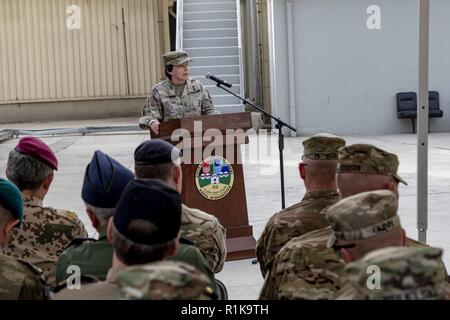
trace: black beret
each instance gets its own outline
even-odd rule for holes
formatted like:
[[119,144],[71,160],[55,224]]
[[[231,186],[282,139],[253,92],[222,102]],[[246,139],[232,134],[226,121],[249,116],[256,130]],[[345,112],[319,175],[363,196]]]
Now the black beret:
[[[181,207],[182,203],[180,194],[176,190],[171,188],[162,181],[155,179],[137,179],[131,181],[126,187],[121,196],[117,205],[113,221],[116,228],[123,236],[132,241],[140,244],[151,245],[165,243],[170,241],[176,238],[180,230],[181,220]],[[134,234],[128,228],[131,221],[138,219],[147,220],[155,226],[153,231],[145,234],[139,233]]]
[[163,140],[159,139],[151,139],[153,140],[148,140],[140,144],[136,149],[134,155],[135,165],[153,165],[167,163],[178,160],[181,156],[180,150],[173,146],[169,143]]

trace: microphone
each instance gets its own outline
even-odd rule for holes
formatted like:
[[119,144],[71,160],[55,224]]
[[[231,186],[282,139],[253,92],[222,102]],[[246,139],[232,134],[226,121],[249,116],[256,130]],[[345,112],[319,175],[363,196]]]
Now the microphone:
[[205,77],[214,81],[229,88],[233,87],[231,86],[233,85],[215,76],[208,72],[205,76]]

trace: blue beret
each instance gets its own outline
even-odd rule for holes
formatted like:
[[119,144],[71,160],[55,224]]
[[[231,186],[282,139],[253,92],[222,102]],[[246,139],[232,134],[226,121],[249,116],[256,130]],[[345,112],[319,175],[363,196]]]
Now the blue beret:
[[91,161],[86,168],[82,189],[81,198],[87,203],[93,206],[101,208],[115,208],[118,200],[122,192],[130,180],[134,179],[133,173],[128,169],[112,158],[98,150],[95,152]]
[[19,227],[22,221],[23,217],[23,201],[21,193],[17,187],[12,183],[4,179],[0,179],[0,205],[10,212],[14,217],[20,221],[16,227]]
[[[120,199],[117,205],[115,214],[113,219],[115,227],[123,236],[132,241],[140,244],[149,245],[160,244],[168,242],[176,238],[180,230],[181,220],[181,207],[182,203],[180,194],[160,180],[154,179],[137,179],[131,181],[124,190]],[[128,229],[130,222],[136,219],[140,219],[152,222],[155,228],[152,233],[134,233]]]
[[181,157],[181,151],[169,143],[163,140],[159,139],[151,139],[153,140],[148,140],[140,144],[136,149],[134,155],[135,165],[153,165],[166,163],[174,161]]

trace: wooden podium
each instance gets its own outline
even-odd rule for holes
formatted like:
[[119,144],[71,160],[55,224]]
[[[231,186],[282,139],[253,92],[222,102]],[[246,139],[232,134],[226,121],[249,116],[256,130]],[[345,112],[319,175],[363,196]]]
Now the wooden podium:
[[[152,139],[162,139],[174,145],[183,150],[183,157],[182,170],[183,174],[182,187],[182,199],[187,206],[199,209],[216,216],[226,229],[227,235],[227,261],[244,259],[255,257],[256,242],[253,236],[252,228],[249,224],[240,144],[248,144],[248,137],[243,133],[248,129],[252,128],[251,115],[250,111],[239,113],[182,118],[168,121],[160,124],[160,131],[158,135],[151,134]],[[207,192],[225,187],[228,193],[218,200],[210,200]],[[203,182],[212,183],[204,188],[200,188]],[[232,186],[223,184],[222,181],[232,182]],[[229,167],[227,160],[232,168],[232,173]],[[225,159],[222,163],[221,157]],[[212,196],[218,198],[221,196]]]

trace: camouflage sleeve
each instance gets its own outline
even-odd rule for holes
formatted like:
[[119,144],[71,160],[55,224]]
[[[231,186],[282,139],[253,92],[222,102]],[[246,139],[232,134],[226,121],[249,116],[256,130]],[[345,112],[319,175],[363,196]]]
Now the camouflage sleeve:
[[59,211],[58,213],[62,215],[72,222],[73,226],[71,233],[72,239],[69,240],[71,241],[76,238],[83,238],[88,236],[87,230],[86,230],[84,225],[75,212],[62,210],[57,210]]
[[226,243],[226,232],[222,225],[217,221],[209,221],[200,226],[197,224],[191,224],[183,225],[181,229],[181,235],[193,242],[196,247],[203,253],[211,269],[216,273],[221,271],[227,254]]
[[145,105],[142,112],[142,116],[139,120],[139,126],[144,129],[149,128],[151,123],[156,120],[163,122],[163,116],[161,106],[161,101],[158,90],[155,88],[153,88],[152,92],[149,96]]
[[[282,245],[277,244],[278,240],[276,234],[276,227],[273,216],[268,222],[265,227],[257,243],[256,251],[257,259],[260,265],[260,269],[263,277],[265,277],[267,273],[270,269],[272,264],[275,257]],[[287,242],[287,238],[286,240],[283,244]]]
[[273,269],[273,291],[274,299],[305,300],[315,300],[330,299],[341,289],[343,281],[342,275],[345,264],[332,250],[313,246],[294,246],[285,246],[277,256],[274,262]]
[[45,300],[47,299],[45,287],[43,281],[40,280],[38,276],[27,276],[24,280],[22,284],[21,290],[19,295],[18,300]]
[[214,241],[214,244],[212,252],[211,257],[208,262],[215,273],[222,271],[225,260],[227,255],[226,240],[226,231],[224,227],[217,221],[216,225],[214,229],[212,237]]
[[202,85],[202,99],[201,114],[204,115],[208,115],[219,114],[221,113],[215,110],[213,101],[211,96],[207,89],[205,89]]

